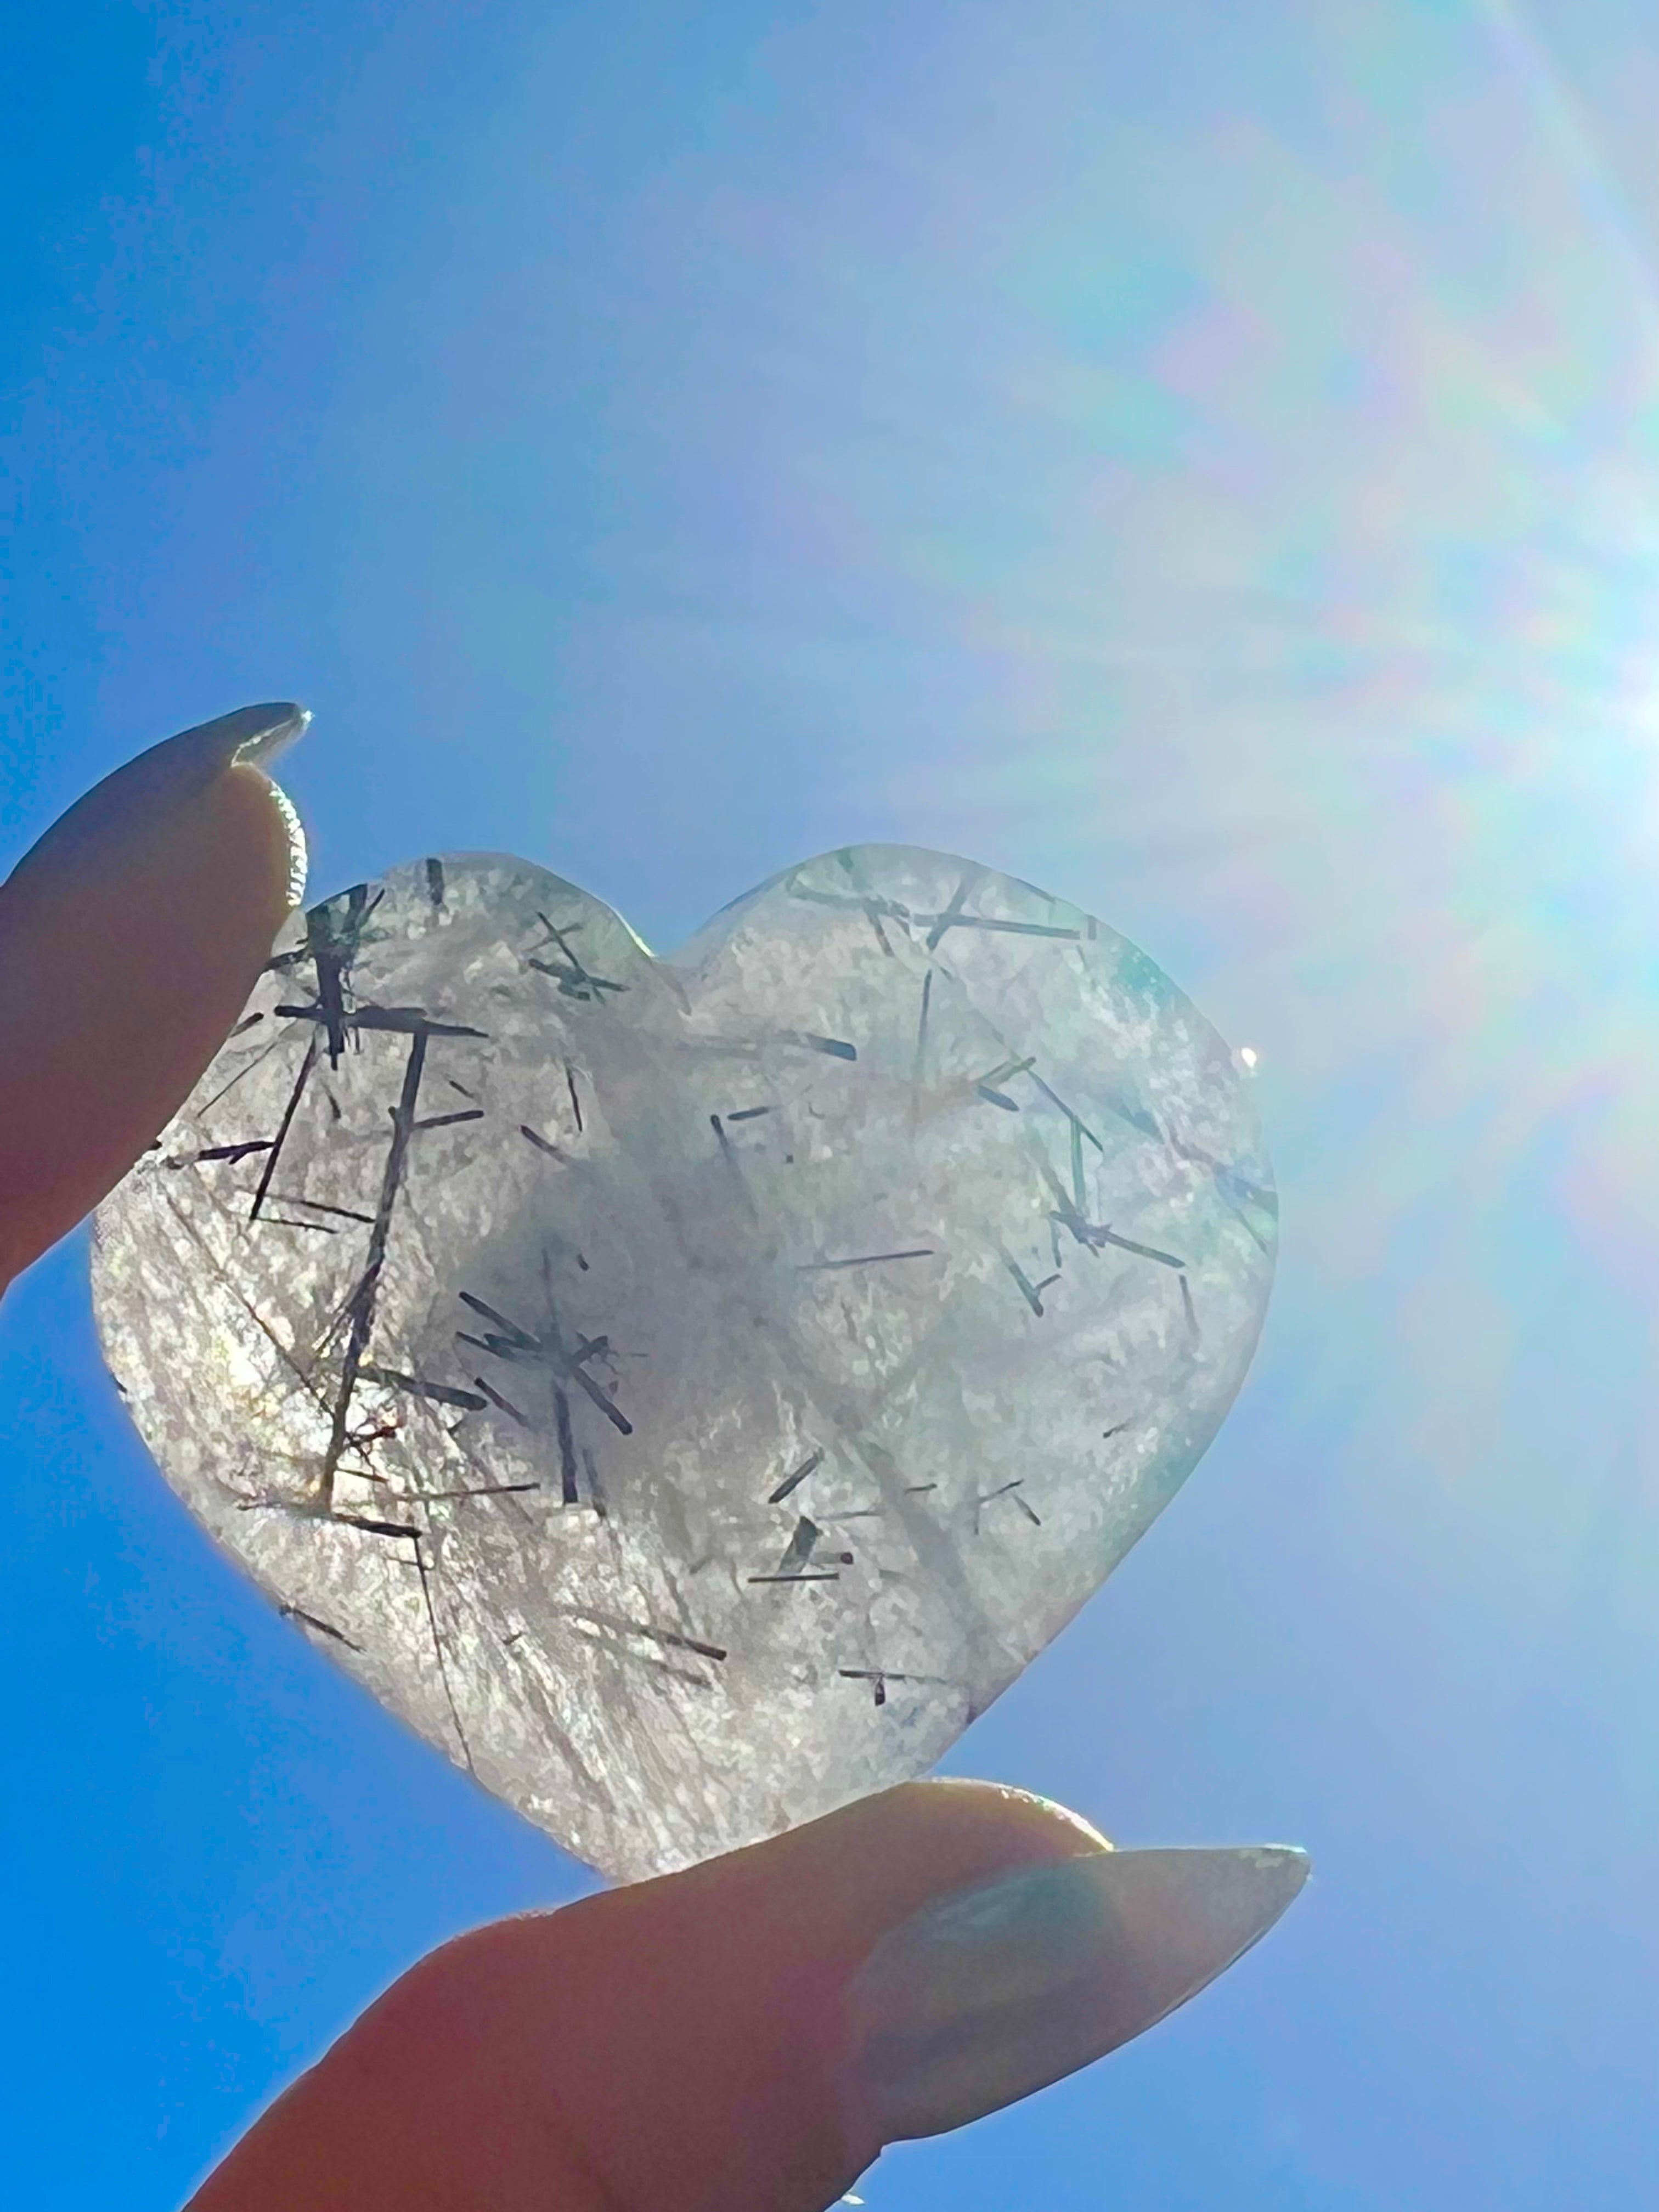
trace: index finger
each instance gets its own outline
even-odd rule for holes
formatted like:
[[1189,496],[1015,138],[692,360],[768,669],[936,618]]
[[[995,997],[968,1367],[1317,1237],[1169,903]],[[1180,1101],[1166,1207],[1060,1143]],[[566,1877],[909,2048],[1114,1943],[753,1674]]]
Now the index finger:
[[106,778],[48,830],[0,888],[0,1290],[112,1188],[190,1092],[242,1009],[283,921],[304,893],[305,846],[296,814],[263,766],[302,733],[310,715],[291,702],[248,707],[168,738]]

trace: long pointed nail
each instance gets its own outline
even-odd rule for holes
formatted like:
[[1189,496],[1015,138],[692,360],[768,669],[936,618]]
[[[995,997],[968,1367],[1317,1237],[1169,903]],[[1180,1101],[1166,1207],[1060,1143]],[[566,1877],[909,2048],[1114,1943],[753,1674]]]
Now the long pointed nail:
[[1273,1925],[1304,1884],[1310,1862],[1299,1850],[1278,1847],[1105,1851],[1017,1872],[934,1902],[884,1936],[847,1987],[849,2058],[842,2086],[850,2123],[858,2135],[886,2142],[940,2132],[993,2112],[1087,2064],[1150,2027],[1223,1972]]
[[265,768],[302,735],[312,718],[309,711],[294,702],[268,702],[242,708],[179,733],[153,748],[131,764],[135,768],[149,760],[164,760],[182,773],[187,762],[199,761],[209,772],[234,763]]
[[264,766],[304,731],[309,715],[289,702],[246,708],[170,738],[113,772],[50,828],[0,887],[0,1290],[106,1193],[183,1102],[242,1008],[285,917],[304,894],[305,842],[296,814]]
[[191,755],[234,766],[253,768],[264,774],[275,804],[282,816],[288,839],[289,861],[287,902],[290,912],[303,902],[308,872],[308,850],[301,818],[284,789],[269,775],[270,764],[302,737],[313,719],[309,710],[294,702],[272,702],[244,708],[177,736],[161,750],[183,759]]
[[[246,707],[171,736],[122,765],[88,793],[53,823],[19,862],[9,882],[21,890],[40,862],[98,865],[106,839],[112,831],[128,836],[135,817],[159,803],[184,799],[234,766],[247,766],[266,771],[270,763],[301,738],[312,719],[308,710],[293,702],[270,702]],[[289,889],[290,907],[304,895],[306,846],[297,815],[280,786],[270,785],[288,834],[289,852]]]

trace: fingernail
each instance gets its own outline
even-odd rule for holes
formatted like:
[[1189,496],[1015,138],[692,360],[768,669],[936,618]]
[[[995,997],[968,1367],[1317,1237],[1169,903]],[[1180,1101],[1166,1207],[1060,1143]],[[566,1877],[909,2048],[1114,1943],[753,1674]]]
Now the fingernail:
[[230,766],[251,766],[264,773],[287,835],[289,862],[286,903],[292,911],[303,899],[308,868],[307,846],[298,814],[285,791],[269,776],[270,765],[303,735],[312,719],[309,710],[293,702],[268,702],[246,707],[179,733],[140,756],[109,781],[120,784],[123,805],[135,801],[141,784],[144,788],[178,787],[207,781]]
[[206,777],[233,763],[264,768],[302,736],[312,718],[308,710],[294,702],[269,702],[242,708],[180,732],[142,753],[117,775],[129,776],[152,766],[157,775],[171,780],[200,775]]
[[267,699],[259,706],[244,706],[166,739],[130,764],[140,769],[150,760],[161,779],[209,779],[227,768],[257,768],[270,783],[270,793],[288,833],[288,912],[303,900],[310,854],[305,851],[305,830],[293,800],[270,773],[270,763],[301,741],[312,720],[312,710],[292,699]]
[[[230,766],[248,765],[267,773],[270,763],[303,734],[311,719],[309,711],[293,702],[271,702],[246,707],[174,735],[136,757],[107,776],[54,823],[18,863],[10,882],[25,884],[36,864],[49,856],[57,864],[96,866],[104,839],[110,832],[125,832],[146,807],[205,787]],[[270,786],[289,838],[289,904],[296,905],[303,894],[306,872],[306,843],[295,810],[279,786]]]
[[1304,1884],[1310,1861],[1298,1849],[1274,1847],[1102,1851],[1023,1870],[936,1901],[884,1935],[853,1978],[846,1991],[849,2056],[842,2087],[850,2125],[862,2140],[872,2130],[883,2143],[940,2132],[987,2114],[1063,2077],[1146,2030],[1219,1974],[1272,1927]]

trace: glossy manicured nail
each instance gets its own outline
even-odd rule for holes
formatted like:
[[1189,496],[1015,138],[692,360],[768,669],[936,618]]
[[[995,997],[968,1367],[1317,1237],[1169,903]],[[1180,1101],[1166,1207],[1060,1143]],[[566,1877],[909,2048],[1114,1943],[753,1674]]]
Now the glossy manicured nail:
[[209,774],[234,763],[264,768],[301,736],[312,719],[309,711],[294,702],[268,702],[244,707],[174,735],[139,757],[130,765],[135,769],[146,762],[155,762],[173,774],[190,774],[197,763]]
[[243,708],[167,739],[117,769],[50,827],[0,887],[0,1289],[97,1203],[177,1110],[240,1014],[285,918],[304,893],[305,842],[294,808],[264,769],[308,724],[306,710],[288,702]]
[[1220,1973],[1272,1927],[1303,1887],[1310,1863],[1301,1850],[1279,1847],[1103,1851],[1019,1871],[935,1901],[884,1936],[847,1987],[848,2063],[842,2088],[853,2130],[889,2142],[941,2132],[993,2112],[1082,2067],[1149,2028]]
[[155,750],[183,773],[185,763],[202,762],[210,774],[218,764],[254,768],[266,775],[273,801],[283,817],[289,848],[288,906],[291,911],[303,901],[308,870],[308,854],[302,823],[285,791],[268,775],[270,764],[303,736],[312,720],[310,711],[294,702],[270,702],[244,708],[179,734]]
[[[245,707],[162,740],[111,773],[56,821],[18,863],[9,883],[22,890],[33,872],[48,860],[58,866],[98,865],[111,836],[128,834],[137,818],[186,799],[234,766],[257,769],[262,772],[303,734],[312,718],[308,710],[293,702],[271,702]],[[274,803],[283,817],[289,850],[288,890],[290,908],[304,895],[306,844],[297,815],[281,787],[268,783]]]

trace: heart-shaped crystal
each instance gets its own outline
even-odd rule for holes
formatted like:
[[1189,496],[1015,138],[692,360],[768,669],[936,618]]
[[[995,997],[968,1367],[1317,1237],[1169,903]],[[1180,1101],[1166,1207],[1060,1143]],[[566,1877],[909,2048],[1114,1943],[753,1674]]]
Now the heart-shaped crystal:
[[1271,1281],[1276,1210],[1255,1114],[1226,1045],[1144,954],[1082,912],[989,870],[921,850],[866,847],[797,866],[725,910],[672,962],[654,959],[612,912],[567,882],[511,858],[428,859],[295,918],[234,1034],[185,1109],[100,1213],[94,1279],[105,1352],[149,1446],[191,1510],[304,1632],[392,1710],[586,1861],[631,1878],[756,1838],[927,1767],[1055,1634],[1169,1499],[1213,1435],[1249,1364]]

